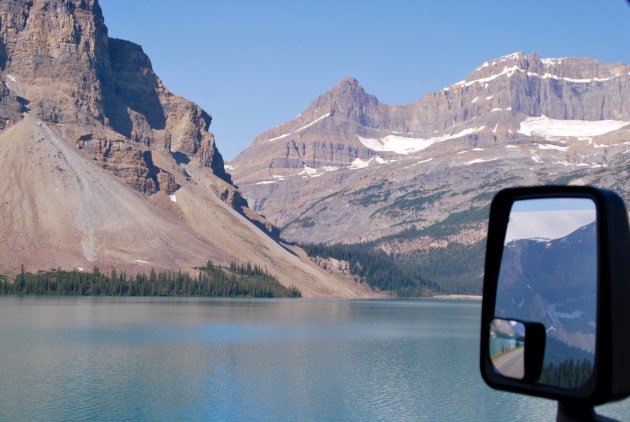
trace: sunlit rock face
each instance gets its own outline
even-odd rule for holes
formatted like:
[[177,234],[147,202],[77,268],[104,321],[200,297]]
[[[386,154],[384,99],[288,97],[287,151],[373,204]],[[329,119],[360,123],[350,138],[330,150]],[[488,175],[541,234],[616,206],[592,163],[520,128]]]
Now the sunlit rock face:
[[[138,45],[126,41],[109,38],[100,7],[96,1],[76,1],[54,0],[50,1],[3,2],[0,6],[0,43],[0,62],[6,82],[27,101],[31,112],[46,123],[92,126],[98,124],[114,131],[127,141],[125,148],[146,150],[147,147],[164,149],[172,153],[181,153],[212,169],[218,177],[230,181],[223,168],[223,161],[215,146],[214,138],[208,130],[212,118],[195,104],[169,92],[154,73],[149,59]],[[146,174],[154,172],[148,160],[138,159],[136,165],[147,167]],[[78,133],[77,137],[86,137],[90,133]],[[104,135],[102,141],[112,140]]]
[[349,297],[373,295],[366,287],[342,281],[277,243],[277,229],[250,209],[227,173],[210,128],[212,116],[192,102],[171,93],[153,71],[150,60],[139,45],[127,41],[110,38],[97,0],[13,0],[0,2],[0,193],[0,237],[5,240],[0,247],[0,274],[15,274],[23,264],[30,271],[54,268],[116,268],[132,273],[159,269],[192,271],[210,260],[218,264],[247,261],[273,272],[284,284],[297,286],[305,296],[330,296]]
[[[608,64],[591,59],[558,58],[546,59],[534,54],[515,53],[483,63],[463,80],[423,96],[415,103],[404,105],[386,105],[365,91],[355,79],[347,78],[315,100],[297,117],[259,135],[248,149],[226,165],[249,204],[281,228],[285,239],[304,242],[365,243],[402,259],[417,262],[454,246],[467,248],[484,241],[486,231],[487,205],[494,194],[502,187],[548,183],[596,184],[617,190],[629,200],[627,152],[630,138],[630,76],[630,66],[622,63]],[[479,281],[482,267],[478,264],[474,276]]]

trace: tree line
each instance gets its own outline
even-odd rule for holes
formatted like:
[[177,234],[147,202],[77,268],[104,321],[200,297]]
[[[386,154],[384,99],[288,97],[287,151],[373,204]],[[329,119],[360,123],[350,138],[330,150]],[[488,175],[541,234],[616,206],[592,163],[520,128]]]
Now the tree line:
[[280,297],[301,297],[301,292],[295,287],[285,287],[272,275],[259,265],[232,263],[226,268],[215,265],[209,260],[205,266],[196,268],[198,272],[195,276],[186,272],[158,271],[152,268],[149,274],[138,273],[134,276],[129,276],[112,268],[108,275],[96,267],[90,272],[74,270],[68,271],[59,269],[50,271],[40,271],[36,273],[25,272],[23,266],[21,271],[12,281],[6,277],[0,278],[0,295],[66,295],[107,296],[189,296],[212,297],[259,297],[263,298]]
[[433,292],[440,290],[438,286],[423,277],[417,269],[400,264],[382,251],[374,250],[364,245],[348,245],[342,244],[326,245],[321,244],[299,244],[310,256],[318,256],[325,259],[332,258],[349,262],[350,272],[364,280],[370,286],[378,289],[395,292],[399,297],[414,297],[429,296]]
[[540,384],[555,386],[563,388],[576,388],[584,385],[593,372],[593,365],[591,361],[586,359],[578,360],[568,359],[558,363],[551,363],[545,366],[538,381]]

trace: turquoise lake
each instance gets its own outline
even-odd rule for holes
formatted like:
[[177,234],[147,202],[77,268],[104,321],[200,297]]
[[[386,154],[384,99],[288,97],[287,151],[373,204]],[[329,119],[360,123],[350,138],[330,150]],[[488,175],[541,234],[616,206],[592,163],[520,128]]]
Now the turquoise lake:
[[[0,421],[144,420],[279,421],[460,421],[555,420],[555,402],[493,391],[484,384],[478,370],[480,302],[418,301],[279,300],[147,298],[28,298],[0,297]],[[598,408],[598,413],[630,421],[630,400]]]

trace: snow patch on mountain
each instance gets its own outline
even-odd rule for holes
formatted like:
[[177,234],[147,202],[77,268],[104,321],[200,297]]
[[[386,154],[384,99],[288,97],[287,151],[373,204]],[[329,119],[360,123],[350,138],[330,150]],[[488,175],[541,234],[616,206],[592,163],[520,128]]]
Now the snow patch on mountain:
[[482,163],[495,161],[499,159],[497,158],[492,158],[490,159],[474,159],[463,164],[468,165],[470,165]]
[[538,149],[545,150],[551,150],[566,151],[570,148],[551,144],[537,144],[538,148]]
[[371,157],[368,161],[357,158],[352,162],[349,168],[351,170],[366,168],[374,163],[379,164],[385,164],[395,161],[393,160],[386,160],[379,156]]
[[465,136],[479,132],[486,128],[482,125],[481,127],[469,128],[453,134],[446,134],[441,136],[426,138],[413,138],[394,135],[389,135],[379,139],[358,137],[361,143],[368,148],[378,152],[392,152],[403,155],[407,155],[427,148],[436,143]]
[[268,142],[270,142],[284,138],[290,136],[299,132],[313,125],[327,117],[331,114],[330,112],[321,116],[315,120],[303,126],[292,132],[288,133],[269,139]]
[[[505,66],[501,72],[482,78],[471,80],[463,80],[452,85],[450,87],[468,87],[477,84],[484,84],[484,88],[487,88],[487,83],[504,76],[510,78],[517,72],[524,74],[530,77],[545,79],[552,79],[556,80],[582,84],[587,83],[608,81],[621,76],[619,73],[613,77],[601,78],[596,77],[590,78],[580,78],[582,79],[559,76],[548,72],[541,75],[537,73],[525,70],[516,65],[510,67]],[[443,90],[448,91],[450,88],[444,88]],[[496,62],[492,62],[491,65],[496,65]],[[547,62],[547,66],[551,64],[551,62]],[[506,60],[498,60],[500,62]],[[558,59],[550,59],[553,60],[560,60]]]
[[491,75],[487,77],[474,80],[471,81],[463,80],[452,85],[454,87],[467,87],[475,84],[479,84],[486,83],[505,75],[510,78],[516,71],[523,71],[517,66],[513,66],[511,67],[505,67],[500,73]]
[[593,148],[606,148],[613,147],[617,146],[630,145],[630,142],[622,142],[624,143],[606,144],[599,144],[595,143],[593,144]]
[[561,64],[567,58],[545,58],[541,59],[541,61],[544,65],[548,66],[552,65]]
[[313,175],[317,174],[317,169],[309,167],[305,165],[303,170],[298,174],[301,175]]
[[521,122],[518,133],[528,136],[537,136],[545,138],[554,137],[571,137],[588,138],[605,134],[619,129],[630,124],[630,122],[611,120],[590,121],[582,120],[562,120],[552,119],[543,115],[539,117],[530,117]]
[[461,154],[472,152],[478,152],[486,150],[482,148],[474,148],[470,150],[465,150],[457,152],[458,155]]

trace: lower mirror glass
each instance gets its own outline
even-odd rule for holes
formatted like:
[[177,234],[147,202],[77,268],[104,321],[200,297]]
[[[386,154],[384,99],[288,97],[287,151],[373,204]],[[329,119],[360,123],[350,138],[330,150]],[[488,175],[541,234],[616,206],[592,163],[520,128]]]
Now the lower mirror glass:
[[492,362],[497,372],[503,376],[520,380],[524,378],[525,374],[525,327],[523,323],[517,321],[500,319],[494,319],[490,324],[489,348]]

